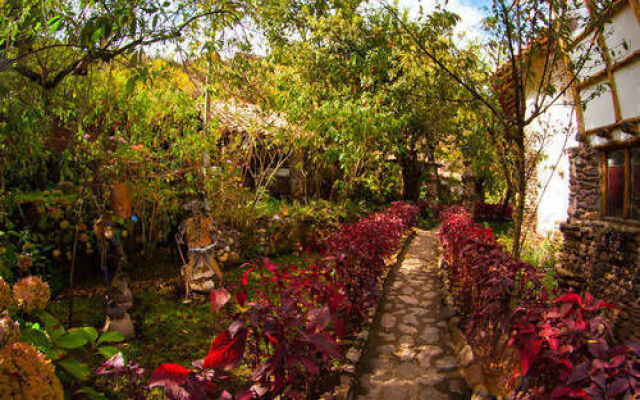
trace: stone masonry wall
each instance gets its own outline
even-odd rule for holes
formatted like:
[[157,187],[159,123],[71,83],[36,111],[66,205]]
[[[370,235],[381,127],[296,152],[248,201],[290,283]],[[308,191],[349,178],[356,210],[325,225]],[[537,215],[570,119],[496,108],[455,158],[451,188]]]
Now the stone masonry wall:
[[620,313],[610,315],[618,339],[640,338],[640,278],[638,273],[640,268],[640,226],[639,222],[600,217],[601,189],[600,153],[582,141],[580,147],[569,152],[571,166],[569,220],[559,228],[564,236],[564,247],[561,261],[557,267],[557,275],[561,287],[572,288],[581,293],[587,291],[599,298],[612,303],[620,308]]

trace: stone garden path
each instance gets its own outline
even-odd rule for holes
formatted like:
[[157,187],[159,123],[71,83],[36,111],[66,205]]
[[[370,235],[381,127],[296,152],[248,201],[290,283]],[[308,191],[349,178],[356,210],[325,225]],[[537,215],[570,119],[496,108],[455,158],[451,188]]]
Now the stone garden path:
[[359,400],[445,400],[470,399],[470,393],[459,373],[451,339],[447,327],[448,312],[442,301],[443,285],[438,274],[438,263],[439,251],[437,237],[438,229],[427,231],[419,230],[408,245],[401,263],[390,275],[385,288],[385,298],[378,325],[373,329],[374,335],[367,348],[363,360],[363,368],[359,376]]

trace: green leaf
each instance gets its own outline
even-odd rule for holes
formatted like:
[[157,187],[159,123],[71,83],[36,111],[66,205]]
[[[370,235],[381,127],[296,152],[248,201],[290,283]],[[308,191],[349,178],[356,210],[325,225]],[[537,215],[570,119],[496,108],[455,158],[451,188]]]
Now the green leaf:
[[82,381],[86,380],[90,376],[90,371],[87,365],[78,361],[71,357],[63,359],[58,363],[63,369],[76,378]]
[[55,16],[57,17],[54,17],[48,21],[49,28],[51,33],[55,33],[61,29],[61,23],[62,21],[60,16]]
[[97,350],[105,359],[109,359],[119,352],[120,350],[115,347],[111,346],[102,346],[97,349]]
[[95,328],[89,327],[83,327],[81,328],[71,328],[68,332],[61,336],[56,340],[56,344],[61,347],[68,349],[72,349],[81,347],[85,345],[90,342],[92,342],[99,336]]
[[84,386],[75,392],[75,394],[83,394],[92,400],[108,400],[108,399],[103,393],[99,392],[94,389],[90,387]]
[[120,342],[124,341],[124,337],[120,332],[114,331],[109,331],[111,332],[106,332],[101,335],[97,342],[99,344],[103,343],[104,342]]
[[42,311],[37,314],[37,316],[44,324],[47,332],[54,340],[58,338],[66,332],[66,331],[62,323],[49,313],[45,311]]
[[64,355],[63,351],[55,348],[45,333],[38,329],[34,329],[30,327],[26,327],[21,330],[22,336],[22,340],[29,343],[33,345],[49,359],[54,360],[58,359]]

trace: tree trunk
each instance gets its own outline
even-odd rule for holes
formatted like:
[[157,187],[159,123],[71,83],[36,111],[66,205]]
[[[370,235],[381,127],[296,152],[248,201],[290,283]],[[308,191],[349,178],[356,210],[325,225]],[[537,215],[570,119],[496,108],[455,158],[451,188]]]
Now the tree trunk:
[[524,127],[520,126],[518,130],[515,167],[515,204],[513,216],[514,226],[512,252],[513,255],[516,260],[520,260],[522,229],[526,200],[526,169],[524,142]]

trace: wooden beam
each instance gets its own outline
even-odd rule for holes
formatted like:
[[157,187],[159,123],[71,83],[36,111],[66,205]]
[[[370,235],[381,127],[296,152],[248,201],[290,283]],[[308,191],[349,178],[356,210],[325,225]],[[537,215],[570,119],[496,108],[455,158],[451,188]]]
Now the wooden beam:
[[617,91],[617,86],[613,74],[612,63],[604,37],[600,32],[598,38],[598,42],[600,46],[600,50],[604,60],[606,64],[606,68],[607,78],[609,82],[611,89],[611,94],[613,103],[616,122],[620,122],[622,119],[621,107]]
[[[585,136],[589,136],[591,135],[600,133],[601,131],[610,132],[615,129],[624,127],[629,131],[637,130],[637,125],[640,124],[640,117],[633,117],[635,118],[630,118],[607,125],[601,127],[595,128],[585,131]],[[635,130],[634,128],[629,128],[635,126],[636,126]],[[633,132],[625,132],[628,133],[633,134]]]
[[[612,64],[611,68],[613,72],[633,62],[633,61],[640,60],[640,50],[636,50],[619,60]],[[607,77],[607,69],[605,68],[593,75],[586,78],[580,82],[580,87],[585,88],[594,84],[598,81],[606,77]]]
[[601,145],[593,146],[594,150],[605,151],[620,150],[628,147],[632,147],[640,145],[640,137],[636,137],[629,140],[623,141],[617,140],[613,140]]

